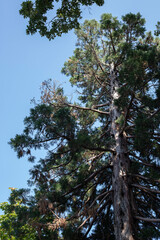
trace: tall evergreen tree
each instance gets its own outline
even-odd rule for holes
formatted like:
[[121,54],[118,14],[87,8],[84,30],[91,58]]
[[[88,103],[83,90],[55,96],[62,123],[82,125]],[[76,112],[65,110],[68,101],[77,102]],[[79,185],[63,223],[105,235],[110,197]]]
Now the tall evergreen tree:
[[70,77],[71,84],[77,87],[77,103],[73,103],[64,95],[62,87],[56,87],[50,82],[44,82],[42,88],[41,103],[36,105],[30,112],[30,116],[25,119],[25,128],[22,135],[17,135],[10,143],[20,157],[28,155],[30,161],[34,160],[32,149],[46,149],[47,153],[46,158],[42,159],[30,171],[31,175],[30,184],[36,184],[34,200],[30,202],[30,207],[37,215],[35,225],[39,226],[44,230],[57,231],[62,239],[95,239],[122,240],[145,239],[149,240],[160,237],[160,167],[159,163],[160,153],[160,40],[156,36],[159,32],[159,24],[154,37],[150,32],[146,33],[145,26],[145,21],[140,14],[130,13],[122,17],[121,21],[109,14],[103,14],[100,23],[94,20],[90,21],[85,21],[81,28],[76,32],[78,40],[74,54],[65,64],[62,72]]

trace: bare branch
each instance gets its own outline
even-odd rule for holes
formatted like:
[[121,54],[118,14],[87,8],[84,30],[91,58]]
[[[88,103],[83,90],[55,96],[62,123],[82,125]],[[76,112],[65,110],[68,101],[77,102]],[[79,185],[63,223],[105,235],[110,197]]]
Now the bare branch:
[[150,218],[144,218],[139,216],[135,216],[133,217],[139,220],[141,220],[147,222],[160,222],[160,219]]
[[87,231],[85,235],[85,238],[87,236],[91,229],[99,213],[100,214],[102,211],[107,205],[110,199],[107,199],[109,200],[105,202],[102,206],[102,207],[97,210],[97,212],[93,218]]
[[66,105],[70,107],[76,108],[79,109],[83,110],[87,111],[85,110],[89,111],[98,112],[96,113],[102,114],[109,115],[109,112],[102,111],[97,109],[87,107],[83,107],[76,105],[67,103],[63,103]]
[[156,114],[160,112],[160,108],[158,109],[153,113],[152,112],[151,116],[148,117],[148,119],[150,119],[156,115]]
[[152,181],[160,183],[160,180],[157,180],[145,177],[138,174],[134,174],[130,173],[132,174],[128,174],[134,177],[140,178],[148,182],[149,181],[151,181],[152,183]]
[[80,145],[85,149],[87,149],[93,151],[99,151],[106,152],[110,152],[114,153],[115,151],[115,149],[109,148],[95,147],[94,146],[92,147],[84,145]]
[[147,192],[151,192],[156,194],[160,194],[160,191],[153,189],[151,189],[147,187],[142,186],[138,184],[131,184],[131,186],[141,189]]
[[141,158],[132,153],[130,153],[128,154],[136,158],[142,162],[139,162],[139,163],[149,167],[152,167],[156,169],[160,169],[160,166],[156,165],[157,164],[152,164],[148,163]]
[[83,227],[83,225],[93,216],[90,216],[84,220],[83,223],[76,229],[81,229],[79,228]]
[[95,108],[107,106],[110,104],[108,103],[103,103],[105,104],[94,105]]
[[[107,191],[97,196],[96,198],[89,207],[90,208],[95,204],[98,199],[102,197],[104,198],[101,200],[101,201],[99,205],[101,205],[101,203],[105,200],[103,199],[107,199],[105,198],[112,192],[114,191],[112,190],[108,191]],[[104,196],[105,197],[103,197],[103,196]]]
[[132,124],[128,126],[125,128],[125,131],[130,129],[136,126],[134,125],[136,124]]

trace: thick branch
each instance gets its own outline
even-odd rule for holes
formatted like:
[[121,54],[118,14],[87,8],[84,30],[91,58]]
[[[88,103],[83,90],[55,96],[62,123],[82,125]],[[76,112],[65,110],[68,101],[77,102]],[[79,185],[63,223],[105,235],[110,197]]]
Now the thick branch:
[[67,106],[79,109],[83,110],[87,111],[85,110],[89,111],[98,112],[96,113],[102,114],[109,115],[109,112],[102,111],[97,109],[86,107],[82,107],[77,105],[66,103],[64,104],[67,105]]
[[115,150],[110,148],[94,147],[95,146],[92,147],[84,145],[80,145],[85,149],[87,149],[92,151],[96,151],[109,152],[113,152],[111,153],[115,152]]
[[107,106],[110,104],[108,103],[103,103],[105,104],[94,105],[94,108],[102,107]]
[[141,220],[147,222],[160,222],[160,219],[150,218],[144,218],[139,216],[135,216],[133,217],[139,220]]
[[[83,147],[85,149],[93,151],[109,152],[114,152],[115,150],[110,148],[96,147],[92,146],[94,147],[87,146],[82,144],[81,147]],[[55,131],[52,131],[60,138],[66,139],[67,141],[71,141],[72,139],[70,137],[63,135],[60,134]],[[56,140],[56,137],[52,138],[51,138],[39,141],[36,143],[42,143],[54,140]]]

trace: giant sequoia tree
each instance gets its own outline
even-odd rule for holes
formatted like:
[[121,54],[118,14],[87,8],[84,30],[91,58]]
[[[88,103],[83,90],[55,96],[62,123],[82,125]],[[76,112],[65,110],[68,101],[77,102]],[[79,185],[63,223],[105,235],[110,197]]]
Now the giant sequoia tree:
[[[101,239],[115,240],[151,239],[160,237],[160,170],[159,162],[160,154],[160,39],[145,31],[145,21],[139,13],[135,15],[130,13],[122,17],[122,22],[110,14],[103,14],[99,23],[94,20],[85,22],[80,29],[76,32],[78,40],[74,54],[65,64],[62,72],[70,77],[70,81],[73,86],[77,86],[76,102],[72,103],[64,94],[62,88],[56,87],[50,82],[43,82],[41,101],[30,112],[30,116],[25,119],[25,128],[22,135],[17,135],[10,143],[17,152],[19,157],[28,155],[30,161],[35,160],[31,150],[43,149],[47,151],[46,158],[40,160],[30,171],[31,175],[30,184],[36,185],[35,194],[31,199],[23,197],[26,204],[30,204],[25,219],[40,230],[41,239],[50,239],[45,237],[46,231],[50,230],[50,233],[55,233],[54,239],[84,239],[96,240]],[[159,35],[157,30],[154,35]]]

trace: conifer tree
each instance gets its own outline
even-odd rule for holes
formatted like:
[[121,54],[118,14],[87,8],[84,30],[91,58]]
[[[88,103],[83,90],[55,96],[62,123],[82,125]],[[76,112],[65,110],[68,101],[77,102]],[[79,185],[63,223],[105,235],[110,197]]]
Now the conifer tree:
[[26,199],[26,204],[30,204],[33,213],[37,214],[35,224],[44,230],[57,231],[57,238],[68,239],[88,239],[93,240],[103,239],[128,240],[145,239],[149,240],[160,237],[160,167],[159,163],[160,157],[160,41],[158,37],[159,31],[159,23],[153,37],[151,32],[145,32],[145,21],[140,14],[130,13],[122,17],[121,21],[109,14],[103,14],[100,23],[94,20],[84,22],[80,29],[76,31],[78,42],[73,55],[64,65],[62,72],[70,77],[71,84],[77,87],[77,99],[74,103],[64,95],[62,88],[57,87],[50,81],[43,82],[42,89],[41,102],[31,109],[30,116],[25,119],[25,128],[22,135],[17,135],[10,143],[19,156],[28,155],[30,162],[34,160],[32,150],[43,149],[47,151],[46,158],[42,159],[30,170],[31,176],[29,183],[35,185],[35,194],[31,203],[30,198]]

